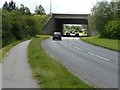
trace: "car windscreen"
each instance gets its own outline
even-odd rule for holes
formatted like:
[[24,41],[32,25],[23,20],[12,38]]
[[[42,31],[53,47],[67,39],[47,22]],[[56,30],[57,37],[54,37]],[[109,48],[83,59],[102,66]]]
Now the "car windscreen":
[[54,34],[59,34],[60,35],[62,33],[58,32],[54,32]]

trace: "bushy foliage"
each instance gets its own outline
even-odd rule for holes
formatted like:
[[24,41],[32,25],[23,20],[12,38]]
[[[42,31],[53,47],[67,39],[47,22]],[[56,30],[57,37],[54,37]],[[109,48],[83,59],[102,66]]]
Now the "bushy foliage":
[[12,18],[9,12],[4,10],[3,9],[2,18],[2,46],[4,46],[9,44],[14,41],[15,41],[15,37],[12,32],[13,25],[12,24]]
[[114,21],[109,21],[105,26],[104,33],[105,35],[104,36],[111,39],[120,39],[120,20],[112,20]]
[[25,19],[25,21],[27,25],[26,24],[27,31],[27,35],[31,36],[35,36],[36,34],[40,34],[40,30],[39,27],[40,27],[38,23],[38,21],[37,23],[33,16],[27,16]]
[[[117,29],[117,28],[119,29],[117,25],[116,27],[116,22],[119,23],[117,20],[120,20],[120,1],[116,2],[109,2],[105,1],[107,2],[98,2],[92,9],[92,14],[89,18],[89,23],[91,24],[89,24],[91,29],[96,30],[99,34],[100,37],[110,38],[113,39],[111,38],[115,39],[118,39],[115,32],[117,31],[113,31]],[[110,29],[111,27],[112,29],[112,30]],[[115,23],[114,25],[112,24]],[[112,31],[109,31],[110,30]],[[116,38],[115,37],[116,35]]]
[[33,17],[33,16],[28,15],[24,15],[19,11],[15,11],[9,12],[5,10],[3,10],[2,17],[3,15],[2,20],[2,44],[3,44],[2,46],[8,45],[9,44],[16,40],[21,40],[25,38],[26,37],[30,36],[34,36],[40,32],[38,28],[39,27],[37,22],[36,21]]
[[2,42],[1,44],[2,38],[2,9],[0,7],[0,48],[1,46]]
[[[25,6],[22,3],[20,8],[16,7],[15,1],[14,3],[12,0],[10,0],[12,1],[8,3],[6,2],[5,2],[1,10],[2,10],[2,47],[4,47],[4,46],[9,44],[17,40],[21,40],[27,37],[31,37],[36,36],[36,35],[41,33],[41,29],[45,23],[46,21],[47,19],[48,21],[48,17],[44,17],[46,18],[42,20],[42,19],[41,17],[39,22],[37,17],[37,21],[31,13],[29,8]],[[40,5],[38,9],[38,11],[40,14],[45,14],[45,12],[44,8]],[[39,11],[40,9],[40,13]],[[44,15],[40,15],[42,16]]]

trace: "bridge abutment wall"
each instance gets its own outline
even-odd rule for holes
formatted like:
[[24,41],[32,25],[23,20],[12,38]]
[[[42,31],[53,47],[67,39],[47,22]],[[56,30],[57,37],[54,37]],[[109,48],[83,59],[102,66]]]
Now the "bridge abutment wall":
[[42,30],[42,34],[45,35],[52,35],[55,29],[55,24],[54,17],[53,15],[43,28]]

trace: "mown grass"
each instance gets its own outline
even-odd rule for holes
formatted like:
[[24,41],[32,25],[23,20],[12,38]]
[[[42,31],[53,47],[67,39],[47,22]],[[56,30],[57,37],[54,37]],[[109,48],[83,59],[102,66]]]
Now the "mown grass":
[[113,50],[118,51],[120,51],[120,46],[119,48],[118,42],[120,42],[120,40],[106,39],[95,37],[81,37],[81,40],[85,41],[89,43],[103,47]]
[[85,83],[81,80],[80,80],[70,72],[54,59],[52,58],[42,49],[41,42],[43,40],[48,37],[44,36],[43,38],[43,36],[39,38],[34,38],[30,43],[29,45],[28,52],[29,63],[33,71],[33,77],[37,78],[39,84],[41,88],[93,88],[93,87]]
[[24,39],[19,41],[16,41],[0,49],[0,64],[2,62],[4,58],[12,47],[26,40],[31,39],[31,37],[28,37]]

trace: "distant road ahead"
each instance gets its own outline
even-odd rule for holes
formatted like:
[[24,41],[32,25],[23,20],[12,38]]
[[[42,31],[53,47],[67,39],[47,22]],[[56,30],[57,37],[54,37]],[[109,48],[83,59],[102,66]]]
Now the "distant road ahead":
[[54,41],[51,39],[50,38],[43,41],[42,44],[42,45],[46,52],[48,52],[51,56],[55,58],[64,65],[70,70],[76,74],[79,78],[84,80],[93,85],[99,88],[118,88],[118,52],[113,51],[99,47],[95,46],[92,45],[84,42],[80,40],[78,39],[80,38],[67,37],[63,37],[63,40],[61,41],[57,41],[59,40]]

